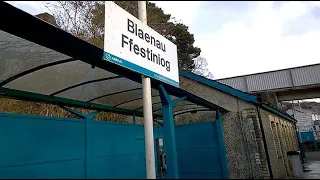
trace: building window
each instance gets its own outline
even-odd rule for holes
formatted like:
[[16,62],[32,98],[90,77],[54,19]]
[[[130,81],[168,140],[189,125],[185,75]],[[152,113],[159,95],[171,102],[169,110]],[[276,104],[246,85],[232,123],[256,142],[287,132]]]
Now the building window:
[[316,130],[316,128],[317,127],[313,126],[313,130]]
[[291,138],[291,142],[293,146],[292,150],[296,150],[296,149],[298,146],[297,142],[298,144],[298,139],[297,138],[295,129],[291,126],[290,129]]
[[280,145],[279,138],[277,130],[276,125],[275,123],[271,121],[271,127],[273,138],[274,143],[278,159],[279,158],[283,157],[282,156],[280,147],[281,147]]
[[313,121],[316,120],[316,115],[312,114],[312,119]]

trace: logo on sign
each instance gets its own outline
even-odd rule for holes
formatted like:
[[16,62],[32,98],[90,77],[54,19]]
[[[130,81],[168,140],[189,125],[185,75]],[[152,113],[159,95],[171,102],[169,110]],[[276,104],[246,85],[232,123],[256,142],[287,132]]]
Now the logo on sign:
[[111,61],[111,55],[109,54],[105,54],[105,58],[107,61]]

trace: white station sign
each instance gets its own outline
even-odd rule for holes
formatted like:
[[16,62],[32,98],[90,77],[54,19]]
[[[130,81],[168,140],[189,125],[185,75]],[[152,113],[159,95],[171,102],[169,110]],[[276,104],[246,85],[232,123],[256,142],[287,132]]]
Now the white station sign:
[[143,23],[138,19],[111,1],[105,1],[105,26],[104,49],[104,59],[111,62],[150,77],[177,87],[179,87],[179,75],[178,68],[177,49],[176,45]]

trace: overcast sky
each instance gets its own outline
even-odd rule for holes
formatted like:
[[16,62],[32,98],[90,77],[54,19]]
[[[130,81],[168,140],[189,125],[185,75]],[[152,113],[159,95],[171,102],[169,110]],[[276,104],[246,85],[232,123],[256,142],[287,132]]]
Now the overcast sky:
[[[216,79],[267,71],[312,64],[319,63],[320,21],[320,2],[316,1],[305,2],[291,1],[293,2],[267,1],[258,2],[246,1],[190,1],[186,2],[170,1],[155,1],[156,5],[162,8],[164,12],[170,14],[179,19],[186,25],[189,26],[190,32],[194,34],[195,40],[195,45],[201,48],[201,55],[208,60],[210,70]],[[33,15],[47,11],[43,2],[31,1],[11,1],[9,3]]]

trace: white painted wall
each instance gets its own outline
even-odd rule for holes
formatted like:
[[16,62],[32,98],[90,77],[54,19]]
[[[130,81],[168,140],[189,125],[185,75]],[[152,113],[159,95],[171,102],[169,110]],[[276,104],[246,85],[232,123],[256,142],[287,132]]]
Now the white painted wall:
[[[294,116],[297,121],[297,129],[301,132],[303,132],[314,131],[314,122],[313,118],[315,117],[312,111],[307,110],[299,108],[296,108],[292,109],[288,109],[286,112],[289,114]],[[319,138],[317,136],[319,133],[314,132],[314,135],[316,139],[319,139],[320,139],[320,135]]]
[[319,139],[320,141],[320,120],[316,120],[318,121],[314,121],[314,131],[316,135],[318,141]]

